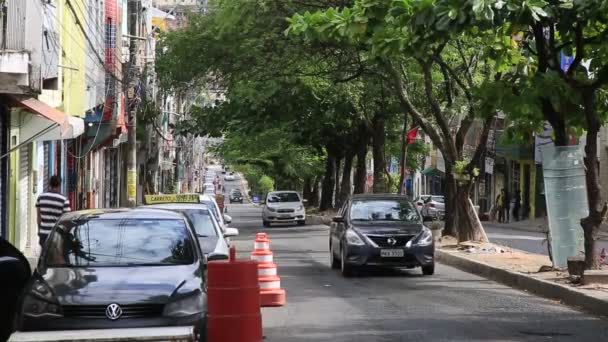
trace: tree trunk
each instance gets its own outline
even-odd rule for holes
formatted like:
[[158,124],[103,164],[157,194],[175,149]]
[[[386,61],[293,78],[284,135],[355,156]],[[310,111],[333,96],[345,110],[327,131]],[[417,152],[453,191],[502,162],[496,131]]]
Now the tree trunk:
[[444,226],[443,235],[456,236],[457,230],[455,225],[457,221],[456,204],[456,183],[453,175],[452,170],[451,164],[446,163],[446,171],[445,190],[444,195],[445,209]]
[[352,183],[351,179],[352,167],[354,156],[352,153],[347,153],[344,160],[343,170],[340,191],[338,197],[337,206],[340,206],[347,200],[351,193]]
[[589,215],[581,220],[581,225],[584,232],[585,264],[588,269],[595,269],[599,268],[597,253],[595,246],[596,234],[604,218],[607,209],[606,204],[602,204],[601,193],[601,188],[598,177],[597,138],[600,127],[600,120],[594,108],[593,91],[586,91],[583,95],[585,106],[585,111],[587,126],[587,136],[584,161],[586,169],[586,180],[588,200]]
[[335,173],[336,159],[334,155],[330,153],[326,159],[326,163],[325,172],[322,184],[321,201],[320,206],[320,210],[324,211],[332,208],[333,203],[333,199],[335,187]]
[[312,177],[309,176],[304,178],[303,190],[302,195],[303,193],[303,198],[307,200],[310,204],[310,199],[312,192],[312,181],[313,181]]
[[384,193],[388,192],[388,178],[386,174],[385,147],[385,120],[382,114],[376,114],[372,120],[373,133],[372,134],[372,149],[374,170],[373,191],[375,193]]
[[408,141],[407,132],[408,122],[407,117],[408,119],[407,113],[404,118],[403,126],[401,138],[400,164],[400,174],[397,194],[404,194],[404,187],[403,185],[405,180],[406,172],[406,165],[407,147]]
[[[366,134],[358,140],[356,155],[357,157],[356,170],[354,178],[354,194],[361,194],[365,192],[365,188],[367,177],[367,169],[366,160],[368,149],[368,140],[369,141]],[[361,130],[364,131],[364,129]]]
[[319,206],[319,187],[321,180],[321,176],[316,176],[312,184],[312,189],[309,200],[309,205],[313,207],[315,207]]
[[470,199],[470,193],[473,183],[471,182],[467,182],[463,184],[457,182],[456,187],[456,202],[458,229],[457,233],[459,242],[468,241],[472,241],[489,242],[475,212],[475,209]]
[[340,191],[340,174],[341,170],[342,158],[337,156],[336,160],[335,175],[335,190],[334,195],[335,193],[335,199],[333,203],[334,203],[336,207],[338,206]]

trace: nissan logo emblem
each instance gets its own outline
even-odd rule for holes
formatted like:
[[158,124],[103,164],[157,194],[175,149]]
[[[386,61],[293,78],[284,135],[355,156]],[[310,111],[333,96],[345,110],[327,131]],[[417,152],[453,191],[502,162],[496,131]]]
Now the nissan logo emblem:
[[397,240],[392,237],[391,237],[387,239],[387,243],[392,246],[396,245],[397,241]]
[[116,303],[112,303],[107,306],[106,310],[106,314],[107,318],[111,320],[115,320],[119,319],[122,315],[122,311],[121,307],[117,304]]

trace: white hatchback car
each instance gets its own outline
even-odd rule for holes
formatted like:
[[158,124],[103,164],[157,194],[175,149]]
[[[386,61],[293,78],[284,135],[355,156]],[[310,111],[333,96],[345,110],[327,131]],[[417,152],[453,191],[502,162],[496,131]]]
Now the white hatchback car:
[[294,191],[275,191],[267,194],[266,199],[263,204],[262,217],[264,227],[268,227],[272,223],[296,223],[299,225],[305,225],[306,219],[306,214],[303,201],[298,193]]

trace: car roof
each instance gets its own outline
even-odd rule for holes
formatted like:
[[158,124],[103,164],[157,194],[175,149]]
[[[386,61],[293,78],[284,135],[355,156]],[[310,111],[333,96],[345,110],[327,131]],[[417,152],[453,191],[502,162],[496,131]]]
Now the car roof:
[[94,218],[97,219],[154,219],[158,220],[169,219],[183,219],[182,215],[173,211],[141,207],[132,209],[127,208],[111,209],[90,209],[71,212],[64,215],[61,220],[73,220]]
[[379,194],[356,194],[352,196],[352,199],[355,200],[368,199],[372,200],[387,199],[393,199],[408,200],[409,202],[409,198],[405,195],[391,194],[385,193],[381,193]]

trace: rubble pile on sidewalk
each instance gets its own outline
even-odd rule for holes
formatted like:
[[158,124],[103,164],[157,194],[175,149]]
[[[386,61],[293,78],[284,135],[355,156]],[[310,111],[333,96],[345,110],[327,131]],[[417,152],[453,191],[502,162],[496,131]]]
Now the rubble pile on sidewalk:
[[[597,290],[608,293],[608,284],[603,284],[595,283],[583,285],[580,281],[574,279],[569,275],[567,270],[554,269],[552,263],[548,256],[539,254],[531,253],[492,243],[468,241],[458,243],[457,239],[451,236],[443,236],[438,243],[438,248],[458,254],[475,261],[484,263],[494,267],[510,271],[529,275],[541,279],[583,289],[588,289]],[[608,266],[603,265],[600,271],[608,273]]]
[[511,271],[525,273],[537,273],[542,266],[552,265],[548,257],[543,255],[525,252],[508,247],[492,243],[469,241],[458,243],[456,238],[449,236],[443,236],[440,241],[440,248],[447,250],[454,250],[466,255],[470,258],[482,262],[497,266]]

